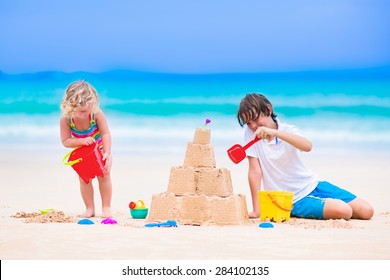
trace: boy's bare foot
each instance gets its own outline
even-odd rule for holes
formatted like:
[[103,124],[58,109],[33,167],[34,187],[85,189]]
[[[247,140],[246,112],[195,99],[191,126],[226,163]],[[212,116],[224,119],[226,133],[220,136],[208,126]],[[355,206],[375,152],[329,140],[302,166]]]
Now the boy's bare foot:
[[90,218],[95,216],[95,214],[94,209],[86,209],[86,210],[81,216],[81,217],[86,218]]
[[255,219],[253,218],[259,218],[259,214],[254,211],[248,213],[249,218]]
[[111,208],[109,207],[103,207],[102,210],[102,217],[105,218],[110,218],[112,217]]

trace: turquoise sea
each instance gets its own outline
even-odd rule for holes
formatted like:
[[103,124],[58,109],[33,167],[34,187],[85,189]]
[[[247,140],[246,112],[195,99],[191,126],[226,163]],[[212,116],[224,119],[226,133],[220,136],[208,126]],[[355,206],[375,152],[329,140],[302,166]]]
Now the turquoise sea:
[[281,120],[298,126],[303,134],[312,140],[314,148],[323,153],[336,152],[353,149],[358,152],[377,152],[390,155],[390,68],[372,69],[279,73],[185,75],[115,71],[103,73],[84,73],[43,72],[30,74],[12,74],[0,73],[0,134],[1,150],[42,150],[62,153],[66,151],[60,143],[59,134],[60,103],[67,85],[74,80],[83,79],[94,85],[100,95],[100,106],[107,116],[113,139],[113,153],[144,154],[148,156],[155,154],[184,154],[186,143],[191,140],[195,129],[202,126],[207,118],[211,120],[212,141],[217,153],[221,153],[235,143],[243,143],[243,129],[239,126],[235,116],[240,99],[247,93],[258,92],[265,94],[273,104],[275,112]]

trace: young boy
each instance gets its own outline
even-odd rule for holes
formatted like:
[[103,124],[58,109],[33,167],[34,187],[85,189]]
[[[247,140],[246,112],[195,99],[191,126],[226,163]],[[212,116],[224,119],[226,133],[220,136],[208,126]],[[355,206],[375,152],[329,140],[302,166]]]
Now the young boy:
[[248,142],[257,137],[261,139],[249,148],[246,152],[249,163],[248,179],[252,198],[253,211],[249,213],[249,218],[259,218],[259,209],[258,192],[260,188],[261,180],[265,190],[282,190],[294,193],[292,216],[304,218],[321,219],[343,219],[347,220],[351,218],[362,219],[368,219],[372,218],[374,211],[370,204],[346,190],[340,188],[325,181],[318,181],[318,176],[306,168],[299,156],[299,151],[310,152],[312,148],[311,142],[300,134],[295,126],[283,123],[274,114],[272,105],[264,95],[252,93],[245,96],[240,103],[237,115],[238,122],[242,126],[246,125],[245,132],[245,141]]

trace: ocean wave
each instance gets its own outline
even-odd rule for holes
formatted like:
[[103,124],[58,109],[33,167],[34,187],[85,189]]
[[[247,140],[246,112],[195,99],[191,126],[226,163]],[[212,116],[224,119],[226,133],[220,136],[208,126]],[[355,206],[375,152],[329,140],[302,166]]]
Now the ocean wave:
[[[230,143],[235,142],[242,143],[244,130],[238,124],[234,117],[218,116],[201,116],[197,115],[187,116],[149,117],[137,118],[137,116],[117,115],[109,115],[108,120],[112,136],[116,143],[134,142],[142,145],[148,142],[169,143],[184,143],[192,140],[194,130],[199,127],[203,127],[206,118],[211,118],[212,122],[206,126],[211,129],[213,141],[220,143]],[[283,118],[282,121],[296,125],[302,133],[314,142],[343,142],[341,141],[366,143],[381,142],[390,143],[390,118],[380,117],[373,117],[368,119],[333,116],[324,115],[311,118],[301,117],[293,117]],[[0,121],[2,125],[0,132],[0,141],[11,143],[16,139],[22,139],[28,141],[40,141],[44,142],[46,138],[59,141],[59,122],[60,114],[35,116],[27,115],[19,115],[15,118],[9,115],[0,115]]]
[[[308,108],[314,108],[328,106],[375,106],[390,107],[390,81],[388,76],[377,79],[360,77],[355,79],[342,79],[324,75],[321,79],[313,79],[311,75],[302,76],[298,79],[282,75],[258,75],[254,74],[226,75],[167,75],[149,74],[136,75],[132,78],[116,73],[96,74],[90,73],[90,81],[98,90],[102,105],[109,106],[128,104],[177,104],[232,105],[236,106],[244,95],[251,92],[257,92],[265,94],[276,107],[284,107],[288,106]],[[25,108],[23,102],[33,102],[59,105],[65,92],[67,85],[79,75],[84,76],[88,73],[47,73],[20,75],[13,78],[0,79],[0,104],[11,104]]]
[[182,96],[174,98],[163,98],[158,99],[144,98],[133,98],[127,99],[124,97],[120,98],[112,98],[106,97],[102,99],[103,103],[107,106],[111,106],[127,104],[143,104],[147,105],[152,104],[182,104],[191,105],[196,104],[196,105],[200,104],[211,105],[233,105],[237,106],[240,100],[238,96],[210,96],[206,97],[199,94],[199,96]]
[[309,108],[324,108],[335,107],[340,108],[357,107],[361,106],[390,108],[390,88],[389,91],[389,96],[378,96],[366,94],[362,95],[353,94],[355,95],[339,94],[325,94],[317,93],[302,95],[296,95],[287,97],[282,95],[276,95],[272,97],[272,102],[275,108],[282,107]]
[[[136,115],[144,115],[163,116],[185,114],[196,114],[211,113],[235,116],[241,96],[212,96],[208,97],[198,96],[184,96],[176,98],[162,98],[158,99],[144,98],[101,98],[100,105],[102,109],[112,112],[124,113]],[[350,114],[364,116],[383,116],[390,117],[390,97],[381,98],[376,96],[371,96],[321,95],[294,96],[273,96],[269,97],[273,105],[275,113],[279,114],[296,116],[317,114],[330,112],[344,114]],[[57,92],[55,99],[48,96],[41,97],[37,96],[26,96],[6,97],[0,98],[0,112],[3,114],[47,114],[61,111],[59,107],[61,100]]]
[[[227,116],[235,117],[238,107],[236,104],[222,104],[188,103],[174,103],[154,101],[149,102],[135,100],[130,102],[123,102],[101,106],[102,109],[113,114],[124,114],[138,116],[169,116],[207,114],[221,114]],[[289,106],[274,106],[274,113],[286,116],[309,116],[325,114],[353,115],[363,117],[379,116],[390,117],[390,106],[385,102],[374,105],[346,105],[348,106],[337,105],[311,106],[310,104],[297,106],[287,105]],[[60,113],[59,105],[43,103],[32,100],[31,101],[15,102],[0,102],[0,110],[2,114],[14,115],[19,114],[34,115]]]

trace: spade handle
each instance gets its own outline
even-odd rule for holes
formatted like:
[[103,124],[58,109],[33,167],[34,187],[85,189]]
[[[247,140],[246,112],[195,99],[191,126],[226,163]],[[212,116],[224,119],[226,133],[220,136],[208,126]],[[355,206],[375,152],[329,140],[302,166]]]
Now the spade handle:
[[243,148],[245,150],[251,146],[255,143],[259,141],[261,139],[257,137],[255,137],[255,138],[246,144]]

